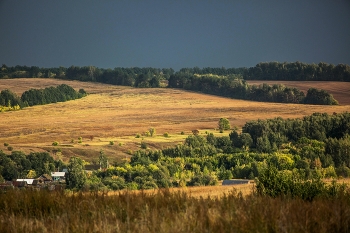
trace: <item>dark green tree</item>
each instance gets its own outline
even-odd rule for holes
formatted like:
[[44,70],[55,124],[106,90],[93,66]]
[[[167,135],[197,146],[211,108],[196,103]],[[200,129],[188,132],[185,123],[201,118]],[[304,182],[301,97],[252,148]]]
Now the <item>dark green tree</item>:
[[77,157],[71,157],[69,161],[68,168],[67,166],[68,171],[67,178],[66,176],[67,187],[71,189],[77,189],[79,190],[83,188],[87,178],[84,169],[84,164],[83,160]]
[[100,150],[99,160],[100,168],[100,169],[104,170],[108,168],[108,159],[105,154],[103,150]]
[[221,118],[218,123],[218,127],[220,131],[229,130],[231,128],[229,120],[226,118]]

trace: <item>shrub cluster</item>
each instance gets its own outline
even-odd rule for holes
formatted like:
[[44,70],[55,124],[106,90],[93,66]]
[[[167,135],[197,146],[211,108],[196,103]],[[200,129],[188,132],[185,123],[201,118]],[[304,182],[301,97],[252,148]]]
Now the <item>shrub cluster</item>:
[[76,99],[81,98],[86,95],[86,92],[82,89],[80,89],[78,93],[71,87],[65,84],[62,84],[56,87],[50,87],[43,89],[32,89],[24,92],[21,97],[21,101],[27,105],[31,106],[36,105],[40,105],[59,102],[63,102]]
[[40,105],[59,102],[63,102],[76,99],[81,98],[87,95],[84,89],[80,89],[79,92],[76,91],[71,87],[65,84],[62,84],[56,87],[50,87],[43,89],[31,89],[25,92],[19,97],[14,93],[9,90],[4,90],[0,92],[0,108],[2,105],[11,109],[9,110],[22,108],[26,106]]
[[299,198],[307,201],[311,201],[317,198],[323,197],[324,198],[334,198],[340,195],[347,195],[347,186],[344,184],[338,184],[335,180],[330,184],[328,185],[318,177],[308,180],[296,173],[283,171],[278,171],[278,169],[270,165],[265,171],[260,174],[257,180],[257,184],[256,188],[258,193],[261,195],[267,195],[272,197],[285,196],[295,198]]
[[2,177],[6,180],[10,181],[14,179],[21,178],[26,178],[32,169],[39,176],[43,174],[49,174],[57,168],[62,168],[64,165],[62,161],[55,161],[49,153],[45,152],[41,152],[31,153],[27,155],[25,153],[18,151],[14,151],[13,152],[11,148],[11,154],[7,155],[2,151],[0,149],[0,177]]

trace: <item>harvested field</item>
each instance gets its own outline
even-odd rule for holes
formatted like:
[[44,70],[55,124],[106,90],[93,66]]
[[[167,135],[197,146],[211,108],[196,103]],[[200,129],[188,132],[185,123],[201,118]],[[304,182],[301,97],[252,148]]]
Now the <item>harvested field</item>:
[[255,183],[251,183],[249,184],[229,185],[221,186],[223,185],[211,186],[192,187],[180,188],[174,188],[170,190],[175,192],[179,191],[184,192],[188,193],[190,196],[195,197],[203,197],[220,198],[233,192],[241,193],[244,196],[248,195],[252,193],[255,187]]
[[[230,120],[231,126],[240,128],[249,120],[265,119],[277,117],[290,118],[298,118],[317,112],[325,112],[329,113],[350,111],[349,105],[343,104],[339,106],[323,106],[269,103],[238,100],[174,89],[161,88],[149,89],[116,86],[103,84],[51,79],[36,79],[6,79],[0,80],[0,90],[8,88],[19,95],[24,91],[33,88],[44,88],[50,86],[56,86],[63,83],[67,84],[77,89],[84,88],[90,95],[81,99],[67,102],[31,107],[18,111],[0,113],[0,149],[6,152],[7,148],[2,145],[6,142],[10,144],[14,150],[21,150],[27,153],[34,151],[51,151],[55,148],[51,145],[55,141],[59,142],[64,161],[73,155],[77,155],[86,160],[95,160],[98,156],[99,151],[103,149],[109,158],[118,159],[129,157],[130,152],[139,149],[142,138],[135,138],[136,133],[142,134],[153,126],[156,130],[156,137],[143,137],[145,142],[153,149],[159,149],[181,143],[190,134],[193,129],[198,129],[202,135],[207,131],[219,134],[215,129],[220,118],[224,117]],[[335,91],[337,84],[343,100],[349,99],[350,92],[344,91],[344,83],[330,84]],[[169,139],[162,136],[165,132],[169,133]],[[82,143],[78,143],[79,136],[83,138]],[[110,141],[116,142],[110,146]],[[314,82],[316,87],[319,82]],[[183,131],[184,135],[179,134]]]
[[[219,181],[217,185],[211,186],[197,186],[178,188],[170,188],[169,191],[177,193],[175,192],[185,193],[191,197],[200,198],[221,198],[230,194],[235,193],[243,195],[241,196],[246,196],[251,194],[255,191],[256,185],[252,179],[249,184],[224,185],[221,185],[223,181]],[[131,192],[138,193],[143,192],[149,194],[156,194],[160,189],[151,189],[149,190],[145,190],[139,191],[141,190],[127,191],[129,190],[113,191],[109,192],[109,195],[117,195],[121,193],[127,192]],[[344,184],[348,186],[350,185],[350,178],[340,178],[336,180],[338,184]],[[323,181],[330,185],[333,181],[333,179],[324,179]]]
[[[221,185],[222,181],[217,184],[219,185],[211,186],[196,186],[180,188],[168,188],[171,193],[175,192],[185,193],[191,197],[200,198],[200,197],[207,198],[207,197],[214,198],[222,198],[225,194],[226,196],[232,193],[239,193],[243,195],[241,196],[246,196],[250,194],[254,191],[255,186],[254,182],[248,184],[228,185],[224,185],[226,186]],[[156,194],[160,189],[150,189],[148,190],[141,190],[143,191],[137,190],[132,191],[126,190],[116,191],[112,191],[107,194],[111,195],[118,195],[119,193],[130,192],[138,193],[143,192],[149,194]]]

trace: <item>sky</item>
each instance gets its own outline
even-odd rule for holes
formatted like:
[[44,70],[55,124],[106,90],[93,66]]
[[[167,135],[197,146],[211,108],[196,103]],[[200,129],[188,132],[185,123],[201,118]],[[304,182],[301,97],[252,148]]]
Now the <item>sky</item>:
[[44,67],[95,66],[100,68],[135,67],[172,68],[176,70],[187,67],[224,67],[228,68],[251,67],[260,62],[296,62],[315,63],[324,62],[334,64],[350,64],[350,0],[295,0],[291,1],[269,0],[168,0],[61,0],[57,1],[39,0],[0,0],[0,63],[9,66],[23,65]]

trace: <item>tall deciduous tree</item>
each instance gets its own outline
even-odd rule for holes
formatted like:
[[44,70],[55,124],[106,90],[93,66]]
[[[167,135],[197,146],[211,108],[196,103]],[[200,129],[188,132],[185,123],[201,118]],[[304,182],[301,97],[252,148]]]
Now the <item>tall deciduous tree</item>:
[[73,189],[79,189],[83,188],[87,178],[84,169],[84,164],[82,159],[75,157],[71,157],[68,166],[68,173],[66,181],[67,183],[67,187]]
[[153,137],[156,133],[156,129],[152,127],[150,129],[149,127],[149,132],[151,137]]
[[225,118],[221,118],[218,123],[218,127],[220,131],[229,130],[231,128],[229,120]]
[[103,169],[104,170],[108,168],[108,160],[103,150],[101,150],[100,153],[99,159],[100,169]]

